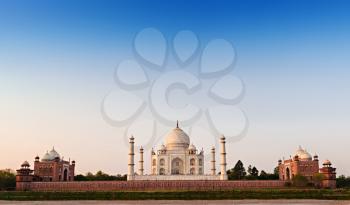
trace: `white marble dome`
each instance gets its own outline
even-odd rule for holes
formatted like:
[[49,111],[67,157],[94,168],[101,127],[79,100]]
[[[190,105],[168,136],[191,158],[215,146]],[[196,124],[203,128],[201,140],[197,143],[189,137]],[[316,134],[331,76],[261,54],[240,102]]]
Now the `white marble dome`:
[[180,148],[186,149],[188,148],[190,143],[190,139],[188,135],[181,129],[177,127],[170,131],[166,137],[166,145],[167,149],[171,149]]
[[60,158],[60,154],[53,148],[50,152],[46,152],[46,153],[42,158],[41,160],[44,161],[51,161],[56,159],[57,158],[61,159]]
[[298,156],[299,159],[302,160],[312,160],[312,158],[311,154],[310,154],[305,150],[301,148],[303,147],[299,146],[298,150],[297,150],[295,155]]

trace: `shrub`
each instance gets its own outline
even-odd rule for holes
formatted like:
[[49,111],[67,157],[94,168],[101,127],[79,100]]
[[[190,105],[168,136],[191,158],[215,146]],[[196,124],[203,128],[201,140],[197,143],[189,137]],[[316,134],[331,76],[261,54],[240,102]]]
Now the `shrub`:
[[295,175],[292,180],[292,182],[293,186],[300,187],[306,187],[308,183],[308,179],[304,176],[300,175]]
[[322,186],[322,182],[324,178],[324,175],[320,173],[316,173],[313,177],[314,186],[317,188],[321,188]]

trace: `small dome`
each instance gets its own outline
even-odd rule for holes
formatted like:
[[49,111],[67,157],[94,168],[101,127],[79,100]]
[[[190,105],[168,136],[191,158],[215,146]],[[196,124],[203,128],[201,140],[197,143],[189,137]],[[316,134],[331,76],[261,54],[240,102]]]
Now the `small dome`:
[[196,147],[192,144],[191,144],[188,149],[191,150],[196,150]]
[[190,139],[188,135],[181,129],[177,127],[175,127],[166,137],[166,147],[169,149],[184,148],[187,149],[190,143]]
[[21,166],[22,167],[30,167],[30,163],[29,165],[28,161],[24,161]]
[[331,163],[328,159],[324,161],[323,164],[323,165],[327,166],[325,165],[329,166],[333,164]]

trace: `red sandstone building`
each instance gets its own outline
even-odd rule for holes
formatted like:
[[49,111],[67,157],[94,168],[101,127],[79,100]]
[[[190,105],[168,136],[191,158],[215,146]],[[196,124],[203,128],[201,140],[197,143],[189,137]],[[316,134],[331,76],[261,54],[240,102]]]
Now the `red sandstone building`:
[[280,180],[287,181],[292,180],[296,175],[300,175],[306,177],[309,181],[313,181],[313,177],[319,173],[323,175],[323,187],[336,188],[336,175],[335,168],[331,167],[331,162],[327,159],[323,164],[323,166],[320,170],[319,165],[319,160],[317,155],[312,156],[304,149],[299,146],[299,147],[294,156],[289,159],[283,161],[281,160],[278,161],[279,172],[279,176]]
[[73,181],[75,173],[75,161],[69,162],[71,161],[65,161],[54,148],[49,152],[48,152],[43,156],[41,160],[38,156],[35,158],[34,165],[34,170],[30,170],[30,164],[26,161],[21,165],[21,169],[17,170],[17,181],[22,180],[29,181],[27,180],[38,181],[54,182],[63,181]]

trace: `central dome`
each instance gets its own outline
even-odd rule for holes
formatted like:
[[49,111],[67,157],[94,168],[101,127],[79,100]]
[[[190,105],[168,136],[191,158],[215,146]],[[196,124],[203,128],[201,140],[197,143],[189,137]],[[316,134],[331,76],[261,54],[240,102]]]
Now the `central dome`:
[[167,149],[182,148],[188,149],[190,143],[190,139],[188,135],[181,129],[178,127],[177,127],[172,130],[168,134],[166,137],[166,145]]
[[299,159],[304,160],[312,160],[312,156],[304,149],[301,148],[301,146],[299,146],[298,150],[297,150],[295,155],[299,157]]
[[60,159],[60,154],[53,148],[50,152],[46,152],[46,153],[42,158],[41,160],[44,161],[52,161],[56,159],[56,158]]

